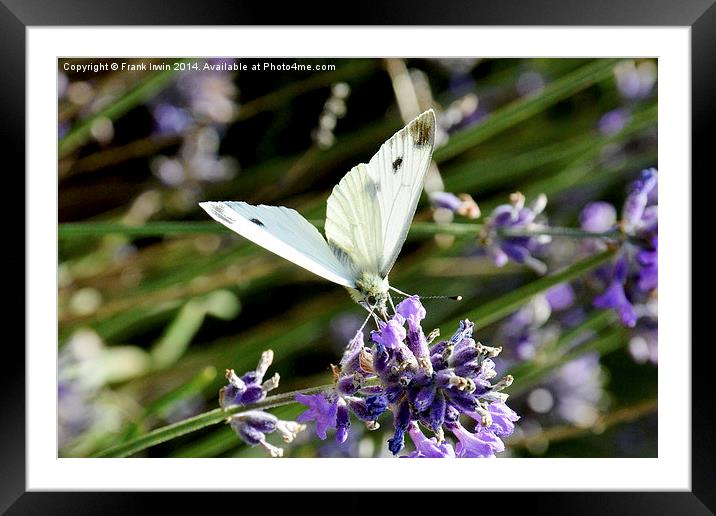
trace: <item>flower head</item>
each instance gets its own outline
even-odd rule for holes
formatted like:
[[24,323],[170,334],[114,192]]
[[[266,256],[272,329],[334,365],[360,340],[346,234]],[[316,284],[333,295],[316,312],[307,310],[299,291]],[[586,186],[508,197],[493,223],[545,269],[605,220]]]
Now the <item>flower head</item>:
[[547,200],[545,195],[541,195],[529,206],[525,206],[525,198],[520,192],[511,195],[511,204],[503,204],[494,209],[482,232],[481,237],[496,265],[501,268],[510,260],[530,267],[542,275],[547,270],[544,263],[534,257],[533,253],[541,246],[551,241],[550,237],[546,235],[510,235],[509,232],[522,230],[531,231],[536,231],[546,226],[537,219],[546,207]]
[[[580,217],[582,229],[599,232],[619,228],[624,234],[624,242],[613,263],[595,270],[594,279],[602,285],[603,292],[593,300],[596,307],[616,310],[624,326],[633,327],[637,324],[638,312],[636,305],[646,302],[650,296],[654,295],[658,286],[658,207],[652,201],[657,185],[657,169],[651,168],[642,171],[638,179],[631,184],[621,212],[621,220],[617,222],[615,209],[606,202],[591,203],[584,208]],[[588,251],[604,248],[604,243],[596,240],[587,243]]]
[[[305,429],[305,425],[298,422],[280,420],[272,414],[258,410],[252,410],[231,415],[227,420],[232,428],[245,443],[251,446],[262,446],[274,457],[283,457],[283,449],[267,442],[266,436],[275,432],[279,433],[283,438],[284,442],[289,443],[293,441],[297,433]],[[266,381],[262,380],[273,360],[273,352],[269,349],[262,354],[256,369],[239,376],[231,369],[227,370],[226,375],[229,384],[221,389],[219,395],[219,403],[222,409],[226,409],[237,406],[254,404],[264,399],[268,392],[278,387],[279,381],[278,373]]]
[[432,204],[435,208],[449,211],[470,219],[477,219],[480,215],[480,210],[477,204],[469,194],[464,193],[457,195],[449,192],[439,191],[429,193],[429,198]]
[[[518,416],[504,404],[507,395],[501,392],[513,382],[509,376],[495,382],[496,373],[493,359],[501,349],[484,346],[472,338],[473,325],[469,320],[462,321],[450,339],[433,343],[433,335],[426,337],[421,326],[426,313],[418,297],[414,296],[400,302],[393,317],[379,325],[380,329],[371,334],[372,348],[364,347],[360,332],[349,344],[336,376],[335,387],[328,392],[311,396],[299,395],[296,399],[309,408],[297,419],[303,422],[315,419],[318,436],[324,439],[328,428],[336,428],[336,439],[341,442],[347,439],[350,414],[362,421],[370,431],[378,427],[377,419],[385,410],[392,413],[393,434],[387,443],[390,451],[397,456],[405,446],[407,436],[416,448],[407,457],[454,457],[491,456],[505,448],[499,436],[510,435]],[[460,441],[468,441],[470,432],[457,421],[461,414],[475,421],[475,438],[491,444],[491,455],[486,452],[478,455],[473,446],[460,445],[460,453],[446,439],[447,430]],[[423,431],[431,432],[433,437],[426,437]]]

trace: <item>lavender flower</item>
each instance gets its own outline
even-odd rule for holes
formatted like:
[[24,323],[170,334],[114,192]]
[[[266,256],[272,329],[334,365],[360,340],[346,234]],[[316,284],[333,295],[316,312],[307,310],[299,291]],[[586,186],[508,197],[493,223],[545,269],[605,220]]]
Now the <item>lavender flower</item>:
[[509,351],[509,356],[519,361],[532,359],[547,339],[543,327],[550,317],[551,309],[549,301],[543,296],[535,296],[531,301],[512,314],[502,325],[499,330],[500,340]]
[[[599,353],[587,353],[567,363],[554,373],[546,382],[545,388],[554,401],[554,410],[559,418],[580,427],[590,427],[597,421],[604,395],[604,388],[605,378],[599,362]],[[532,406],[536,408],[535,403],[535,393],[545,396],[537,389],[531,393]]]
[[327,429],[336,427],[337,402],[329,399],[323,394],[309,395],[300,393],[296,395],[296,400],[300,403],[306,405],[309,409],[297,417],[297,421],[304,423],[312,421],[316,421],[316,433],[320,439],[325,440],[327,437]]
[[606,113],[598,120],[598,128],[600,133],[606,136],[617,134],[628,124],[631,118],[630,112],[624,108],[617,108]]
[[504,204],[495,208],[482,231],[481,238],[497,266],[502,267],[510,260],[530,267],[541,275],[546,272],[545,264],[531,255],[541,246],[551,241],[550,237],[546,235],[511,236],[503,233],[507,231],[514,230],[538,231],[545,228],[545,224],[538,222],[538,217],[543,211],[546,206],[547,200],[544,194],[538,196],[530,206],[525,206],[525,197],[520,193],[513,193],[510,198],[510,204]]
[[[286,443],[292,442],[298,433],[306,427],[299,422],[281,420],[269,413],[257,410],[252,410],[231,415],[227,420],[232,428],[245,443],[251,446],[262,445],[274,458],[283,456],[283,448],[275,446],[267,442],[266,438],[267,434],[278,432]],[[262,380],[273,360],[273,352],[269,349],[262,354],[256,369],[245,373],[240,377],[231,369],[227,370],[226,375],[229,384],[221,389],[219,395],[219,405],[224,409],[237,406],[253,404],[265,398],[268,392],[278,387],[280,377],[278,373],[266,381]]]
[[[580,217],[582,228],[591,231],[603,231],[619,228],[625,236],[625,241],[612,264],[598,269],[594,276],[595,280],[602,285],[603,292],[594,299],[594,305],[599,308],[615,310],[625,326],[634,327],[637,321],[637,311],[634,303],[642,303],[655,293],[658,286],[658,206],[651,203],[651,194],[657,185],[657,169],[651,168],[642,171],[640,177],[631,185],[621,213],[621,220],[615,224],[615,209],[606,203],[592,203],[586,206]],[[604,246],[603,242],[594,241],[587,243],[592,251]]]
[[637,363],[647,363],[658,364],[658,330],[657,307],[657,300],[655,299],[637,307],[638,313],[638,322],[630,339],[628,347],[630,353]]
[[614,71],[618,89],[620,93],[624,98],[632,100],[638,100],[649,96],[657,80],[657,71],[656,66],[653,61],[642,61],[638,63],[632,60],[625,60],[615,66]]
[[594,232],[605,232],[615,226],[617,219],[617,214],[616,210],[611,204],[599,201],[587,204],[580,214],[580,224],[583,230]]
[[438,191],[429,193],[429,198],[433,206],[437,209],[441,209],[449,211],[470,219],[477,219],[480,215],[480,211],[479,207],[472,197],[468,194],[464,193],[459,194],[459,196],[449,192]]
[[[404,448],[406,433],[416,447],[407,457],[491,457],[505,449],[500,437],[511,434],[518,416],[504,404],[508,396],[502,391],[512,383],[512,377],[506,377],[495,383],[491,381],[496,375],[493,359],[501,349],[483,346],[472,339],[473,324],[467,320],[461,322],[457,331],[450,339],[433,344],[436,332],[426,337],[420,325],[427,313],[416,296],[401,301],[390,320],[379,323],[379,328],[371,334],[372,346],[366,347],[362,333],[358,332],[348,345],[339,367],[334,368],[335,386],[331,391],[310,396],[298,395],[297,400],[309,408],[299,417],[299,421],[316,421],[316,433],[325,440],[327,428],[336,428],[336,440],[340,442],[347,438],[350,414],[364,422],[369,430],[378,428],[377,418],[385,411],[392,412],[394,432],[388,443],[389,450],[396,456]],[[445,439],[446,430],[458,440],[456,449]],[[462,414],[474,422],[465,427],[458,419]],[[432,432],[432,437],[426,437],[422,429]]]

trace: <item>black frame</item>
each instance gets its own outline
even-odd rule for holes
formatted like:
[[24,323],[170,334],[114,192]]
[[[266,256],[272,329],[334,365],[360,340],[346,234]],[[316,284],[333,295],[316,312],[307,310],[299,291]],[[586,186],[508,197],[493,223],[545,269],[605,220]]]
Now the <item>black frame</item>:
[[[322,6],[314,2],[309,10],[303,1],[277,7],[273,3],[245,2],[238,0],[167,1],[147,0],[0,0],[0,53],[2,92],[0,99],[0,129],[8,145],[3,157],[13,157],[18,170],[25,168],[25,29],[29,26],[54,25],[273,25],[295,24],[298,19],[309,25],[342,24],[349,20],[358,25],[650,25],[691,27],[692,109],[692,168],[714,169],[709,153],[713,145],[707,135],[716,118],[716,6],[713,0],[510,0],[492,1],[446,0],[436,3],[425,0],[393,0],[388,9],[366,8],[362,3],[340,3],[340,16],[333,16],[337,4]],[[712,436],[713,406],[709,397],[713,389],[709,381],[710,365],[707,352],[712,343],[703,339],[692,348],[692,492],[548,493],[529,493],[530,512],[539,507],[551,514],[603,514],[608,510],[621,514],[712,514],[716,509],[715,441]],[[5,346],[17,355],[3,367],[4,388],[0,390],[2,405],[0,432],[0,510],[14,514],[85,513],[116,514],[151,507],[150,494],[104,493],[69,493],[25,492],[25,403],[24,352],[17,342],[6,339]],[[492,505],[497,510],[514,507],[515,500],[526,495],[500,494],[496,496],[480,496],[480,510]],[[161,494],[162,510],[186,504],[186,494]],[[211,499],[228,509],[238,501],[225,495],[211,494]],[[356,507],[361,507],[360,493],[346,495],[341,502],[342,507],[349,507],[348,497],[356,497]],[[14,241],[24,243],[24,234]],[[24,180],[19,186],[24,194]]]

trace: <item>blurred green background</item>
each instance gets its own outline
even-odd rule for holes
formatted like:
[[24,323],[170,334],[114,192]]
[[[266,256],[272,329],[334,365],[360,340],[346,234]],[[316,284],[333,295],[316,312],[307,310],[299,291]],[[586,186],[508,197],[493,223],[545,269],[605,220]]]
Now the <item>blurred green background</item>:
[[[281,372],[279,393],[331,382],[329,364],[338,362],[343,348],[364,315],[342,288],[322,280],[211,222],[196,203],[206,200],[234,200],[290,206],[314,222],[323,220],[329,191],[353,165],[365,161],[419,109],[434,108],[438,114],[438,145],[426,192],[468,193],[479,204],[483,217],[474,221],[433,208],[424,194],[415,221],[479,222],[517,190],[532,198],[543,192],[550,199],[545,213],[553,225],[578,226],[578,213],[589,200],[605,200],[621,206],[626,186],[644,168],[657,165],[657,62],[645,59],[474,59],[250,59],[60,60],[58,64],[59,284],[59,455],[88,456],[166,424],[215,408],[225,368],[241,372],[254,368],[262,350],[273,349],[276,361],[268,373]],[[573,281],[582,317],[600,319],[578,335],[596,345],[574,353],[559,348],[519,364],[503,341],[506,313],[496,314],[476,329],[476,337],[488,346],[505,346],[503,368],[528,374],[523,385],[517,372],[509,403],[523,416],[504,456],[571,457],[655,457],[657,452],[656,411],[657,367],[633,356],[636,332],[623,329],[611,314],[596,314],[580,278]],[[533,271],[520,265],[494,266],[474,236],[416,230],[408,239],[391,275],[391,285],[424,295],[461,294],[463,302],[427,301],[428,316],[423,325],[450,335],[457,321],[539,279]],[[149,457],[226,457],[264,456],[263,450],[245,447],[225,424],[200,430],[140,452]],[[386,456],[383,430],[370,433],[353,426],[351,439],[342,447],[317,440],[307,431],[285,449],[288,456]],[[552,273],[575,262],[578,254],[574,241],[556,238],[543,258]],[[120,62],[170,63],[169,71],[72,71],[74,65]],[[565,328],[557,313],[544,323],[552,343]],[[302,408],[293,404],[272,411],[286,420],[295,417]],[[540,301],[526,295],[512,309]],[[288,65],[282,70],[265,69],[264,63]]]

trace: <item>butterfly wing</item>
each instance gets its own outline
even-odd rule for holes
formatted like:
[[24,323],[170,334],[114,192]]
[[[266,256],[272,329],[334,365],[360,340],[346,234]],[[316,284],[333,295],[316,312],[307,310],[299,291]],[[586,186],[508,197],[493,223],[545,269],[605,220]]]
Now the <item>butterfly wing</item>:
[[379,273],[382,254],[383,230],[380,206],[377,199],[379,187],[366,164],[360,164],[349,171],[334,188],[327,202],[327,212],[325,229],[329,245],[338,253],[349,256],[355,268],[356,277],[362,272]]
[[421,193],[425,177],[431,162],[434,145],[436,120],[434,112],[429,110],[419,116],[383,144],[367,165],[363,164],[353,168],[336,186],[328,200],[326,223],[326,234],[329,244],[351,257],[356,268],[363,272],[375,273],[384,278],[388,275],[406,239]]
[[285,207],[261,205],[255,206],[243,202],[221,201],[200,203],[201,207],[214,219],[244,237],[272,252],[332,282],[348,287],[354,287],[352,268],[334,253],[318,230],[295,210]]

